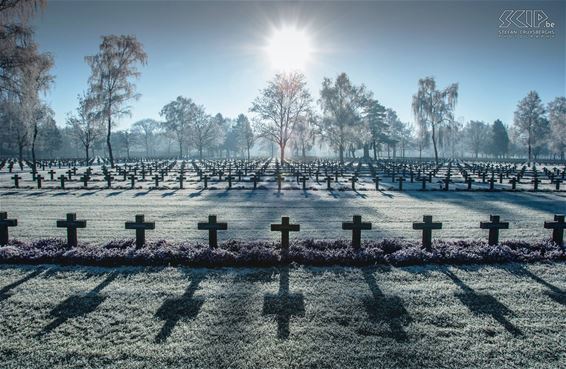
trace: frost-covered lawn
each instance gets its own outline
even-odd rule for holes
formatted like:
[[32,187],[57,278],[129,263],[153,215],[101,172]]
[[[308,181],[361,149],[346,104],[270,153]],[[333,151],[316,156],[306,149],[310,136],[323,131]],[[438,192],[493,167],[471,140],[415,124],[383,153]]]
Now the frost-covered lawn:
[[433,236],[448,239],[471,239],[487,237],[487,231],[479,229],[479,222],[489,220],[489,214],[499,214],[502,221],[510,221],[510,229],[501,231],[501,239],[539,240],[550,237],[551,232],[542,227],[544,220],[552,220],[553,214],[566,212],[566,193],[450,192],[436,191],[432,192],[318,191],[286,190],[279,194],[274,190],[208,190],[204,191],[186,190],[24,190],[2,189],[0,193],[0,209],[18,220],[18,226],[9,230],[13,237],[25,240],[65,236],[65,230],[54,227],[56,219],[63,219],[66,212],[76,212],[79,219],[86,219],[88,228],[79,230],[79,240],[101,242],[119,238],[133,238],[135,232],[124,230],[124,222],[134,220],[134,214],[145,214],[146,220],[156,222],[156,230],[147,232],[147,240],[165,239],[169,241],[206,241],[207,233],[195,230],[197,222],[205,221],[208,214],[217,214],[219,221],[228,221],[228,230],[219,233],[219,240],[236,239],[251,240],[278,239],[279,235],[269,231],[269,224],[280,222],[282,216],[291,216],[291,222],[301,224],[301,232],[294,232],[291,237],[322,239],[350,238],[350,233],[341,229],[341,221],[351,221],[353,214],[363,215],[363,220],[373,222],[373,230],[361,233],[364,239],[384,239],[388,238],[419,239],[420,233],[412,229],[412,221],[421,221],[424,214],[434,215],[434,220],[444,222],[443,230],[433,232]]
[[103,367],[126,368],[307,368],[312,367],[363,368],[560,368],[566,363],[566,263],[514,264],[482,266],[436,266],[393,268],[317,268],[313,267],[249,269],[119,268],[1,266],[0,271],[0,354],[2,368],[90,368]]

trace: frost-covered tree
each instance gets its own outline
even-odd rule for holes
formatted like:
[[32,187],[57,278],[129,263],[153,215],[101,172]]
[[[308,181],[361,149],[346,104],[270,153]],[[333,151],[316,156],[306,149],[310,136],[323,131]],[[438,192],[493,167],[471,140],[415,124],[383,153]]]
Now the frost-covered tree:
[[115,120],[122,116],[130,114],[130,107],[126,105],[130,100],[139,98],[139,94],[135,94],[135,86],[132,80],[140,76],[137,66],[146,64],[147,58],[142,45],[134,36],[124,35],[109,35],[103,37],[97,55],[84,57],[91,70],[91,75],[89,79],[91,93],[99,107],[100,113],[106,123],[106,140],[111,167],[114,167],[114,160],[111,143],[112,128],[115,124]]
[[179,146],[179,156],[183,157],[183,148],[185,147],[189,135],[190,125],[193,119],[195,108],[196,110],[196,104],[191,99],[180,96],[177,99],[169,103],[162,108],[160,115],[166,119],[162,124],[163,129],[172,137],[174,137]]
[[282,74],[277,74],[273,80],[269,82],[267,87],[261,91],[259,96],[253,102],[250,111],[257,114],[257,131],[260,136],[277,144],[280,150],[280,160],[284,163],[285,155],[285,150],[293,135],[295,129],[298,124],[309,116],[311,111],[312,99],[306,85],[306,81],[303,74],[296,72]]
[[85,158],[88,164],[90,158],[89,154],[95,140],[103,135],[104,129],[104,125],[95,109],[96,102],[92,97],[86,94],[78,96],[79,105],[76,110],[75,114],[69,113],[67,117],[67,126],[71,135],[81,143],[85,151]]
[[501,120],[497,119],[493,124],[491,128],[489,143],[489,152],[496,157],[503,157],[508,154],[510,141],[507,129]]
[[437,133],[439,128],[444,125],[454,120],[454,109],[457,101],[458,93],[458,84],[456,83],[450,85],[443,90],[437,90],[435,81],[433,77],[427,77],[419,80],[419,88],[417,94],[413,95],[412,107],[416,121],[420,128],[425,132],[432,131],[431,135],[435,156],[435,160],[438,164]]
[[528,160],[530,161],[532,157],[534,147],[540,148],[543,142],[545,142],[547,138],[546,136],[547,122],[545,118],[545,110],[537,91],[530,91],[526,97],[519,101],[517,108],[514,114],[514,124],[518,134],[521,139],[526,142],[528,149]]
[[203,159],[203,150],[206,148],[211,148],[215,142],[219,134],[220,128],[220,121],[218,116],[212,117],[206,114],[204,106],[195,104],[192,110],[190,126],[191,135],[194,143],[199,153],[199,159]]
[[54,158],[54,153],[59,151],[63,142],[62,135],[61,131],[52,117],[49,117],[49,119],[45,119],[40,127],[40,135],[38,139],[38,147],[45,155],[46,153],[48,158]]
[[256,137],[251,124],[247,116],[243,114],[239,114],[236,120],[235,128],[237,132],[237,139],[240,144],[245,150],[247,155],[247,159],[250,160],[250,153],[251,149],[255,143]]
[[367,126],[367,130],[369,133],[368,138],[371,144],[369,145],[364,145],[364,157],[369,157],[369,148],[373,148],[373,156],[374,160],[377,160],[377,153],[381,144],[386,142],[388,140],[389,132],[389,126],[385,120],[386,114],[386,108],[375,99],[371,98],[366,100],[364,107],[364,115],[363,120]]
[[156,132],[160,127],[160,123],[153,119],[143,119],[136,122],[132,125],[132,132],[136,133],[136,136],[140,137],[143,142],[145,148],[145,152],[146,156],[150,156],[154,153],[153,144],[154,137]]
[[481,121],[475,121],[471,120],[473,121],[469,121],[465,128],[465,135],[467,143],[475,158],[478,158],[480,152],[486,150],[486,144],[488,140],[489,136],[489,127],[485,122]]
[[550,147],[553,152],[560,154],[561,161],[565,159],[566,143],[566,97],[556,97],[553,101],[548,104],[548,117],[550,125],[550,129],[551,133],[550,138]]
[[316,115],[310,114],[304,118],[306,118],[298,123],[295,130],[295,134],[293,140],[293,147],[297,155],[302,157],[304,160],[306,157],[306,153],[314,147],[317,134],[317,128],[318,124]]
[[352,146],[351,139],[356,136],[353,132],[363,124],[363,115],[365,111],[366,103],[370,95],[366,90],[365,85],[357,86],[353,85],[346,74],[339,74],[334,82],[328,78],[324,78],[320,94],[319,104],[323,113],[321,124],[322,128],[321,132],[325,140],[329,142],[330,146],[338,151],[340,161],[343,162],[345,150]]

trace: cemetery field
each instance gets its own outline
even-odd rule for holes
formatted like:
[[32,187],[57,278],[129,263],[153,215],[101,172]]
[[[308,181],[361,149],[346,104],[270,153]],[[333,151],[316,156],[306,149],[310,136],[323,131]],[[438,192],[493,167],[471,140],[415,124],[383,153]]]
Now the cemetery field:
[[240,269],[122,268],[0,266],[0,352],[2,368],[160,368],[173,367],[196,368],[458,368],[559,368],[566,362],[566,263],[546,264],[500,264],[484,266],[426,266],[395,268],[292,267]]
[[389,191],[315,191],[289,190],[278,193],[276,189],[254,190],[132,190],[109,190],[5,189],[0,191],[0,203],[3,211],[8,211],[10,217],[18,218],[18,226],[10,229],[11,237],[24,240],[34,240],[51,237],[65,238],[65,230],[55,227],[56,219],[63,219],[68,212],[76,212],[78,218],[87,220],[87,227],[79,230],[79,241],[101,242],[119,238],[134,238],[134,232],[124,229],[124,222],[133,220],[135,214],[144,214],[147,221],[155,221],[155,229],[146,233],[147,240],[190,241],[207,241],[207,232],[197,230],[197,223],[205,221],[208,214],[217,214],[219,221],[228,222],[228,230],[219,232],[219,241],[231,239],[248,240],[277,240],[281,235],[269,231],[270,223],[280,223],[281,216],[290,216],[292,223],[301,223],[301,231],[292,233],[292,238],[336,239],[350,237],[350,232],[342,230],[341,223],[352,219],[355,214],[362,215],[364,221],[373,222],[372,230],[363,232],[363,239],[420,239],[420,232],[412,230],[412,222],[421,220],[424,214],[433,215],[435,221],[443,222],[443,229],[434,232],[434,237],[444,239],[474,239],[487,237],[487,231],[478,228],[480,221],[488,221],[490,214],[499,214],[502,220],[510,222],[509,229],[501,231],[501,239],[539,240],[550,238],[550,232],[541,226],[554,215],[566,212],[566,192],[504,192],[412,191],[401,192]]

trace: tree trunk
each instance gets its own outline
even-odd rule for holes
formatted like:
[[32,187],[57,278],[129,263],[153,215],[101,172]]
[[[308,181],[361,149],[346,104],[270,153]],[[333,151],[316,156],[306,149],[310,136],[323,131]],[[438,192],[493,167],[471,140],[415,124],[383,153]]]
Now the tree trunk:
[[280,156],[281,164],[282,166],[284,162],[285,150],[285,144],[282,143],[278,146],[280,146]]
[[436,141],[435,126],[436,125],[432,124],[432,138],[434,150],[435,157],[435,161],[438,166],[438,154]]
[[183,156],[183,141],[181,140],[179,140],[179,157],[182,158]]
[[375,141],[373,143],[373,154],[374,160],[377,160],[377,145]]
[[107,141],[108,152],[110,160],[111,167],[114,168],[114,161],[112,149],[111,144],[111,115],[109,111],[108,122],[107,137],[106,141]]
[[86,145],[85,147],[86,157],[86,162],[88,166],[89,158],[89,145]]
[[23,144],[19,143],[18,145],[19,151],[19,165],[21,170],[23,170]]
[[369,145],[365,144],[363,148],[364,152],[363,156],[365,159],[369,159],[370,155],[369,154]]
[[34,129],[31,148],[32,158],[32,160],[34,171],[37,166],[36,165],[36,161],[35,146],[37,135],[37,125],[34,125]]
[[339,147],[339,157],[340,163],[343,163],[344,161],[344,148],[342,144]]
[[250,148],[248,145],[247,150],[247,159],[249,162],[250,158]]
[[203,154],[202,156],[203,150],[202,151],[202,146],[203,145],[199,146],[199,159],[202,160]]

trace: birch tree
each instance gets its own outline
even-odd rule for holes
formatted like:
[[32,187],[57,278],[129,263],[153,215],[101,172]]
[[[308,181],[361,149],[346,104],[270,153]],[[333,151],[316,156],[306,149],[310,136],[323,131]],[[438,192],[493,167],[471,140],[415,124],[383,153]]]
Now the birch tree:
[[514,124],[520,138],[522,138],[526,142],[528,150],[528,160],[531,161],[534,147],[540,146],[541,141],[545,140],[544,133],[546,124],[545,119],[545,110],[537,91],[530,91],[526,97],[519,101],[517,108],[514,114]]
[[417,123],[423,132],[427,132],[431,131],[431,135],[436,163],[438,163],[437,133],[439,128],[449,122],[454,120],[454,109],[457,101],[458,93],[458,84],[456,83],[450,85],[443,90],[437,90],[435,81],[433,77],[427,77],[418,81],[419,88],[417,93],[413,96],[412,105],[412,109]]
[[111,167],[114,167],[114,159],[112,150],[111,139],[112,128],[115,124],[115,120],[130,113],[130,107],[126,104],[133,99],[137,99],[140,95],[135,93],[135,86],[132,81],[140,76],[137,66],[146,64],[147,58],[142,45],[134,36],[124,35],[110,35],[102,37],[102,42],[96,55],[84,57],[91,70],[91,75],[89,79],[91,93],[99,107],[100,113],[106,123],[106,140]]

